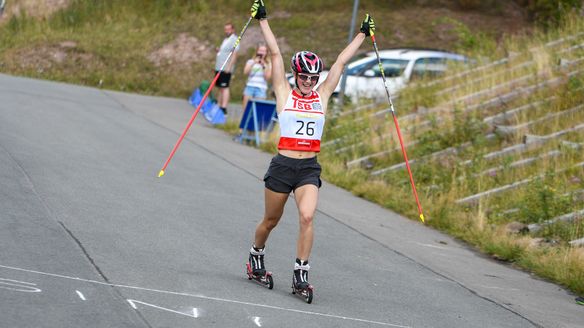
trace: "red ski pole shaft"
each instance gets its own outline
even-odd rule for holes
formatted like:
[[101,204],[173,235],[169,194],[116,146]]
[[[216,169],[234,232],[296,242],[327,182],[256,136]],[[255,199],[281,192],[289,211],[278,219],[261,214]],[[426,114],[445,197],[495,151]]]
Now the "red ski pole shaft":
[[405,162],[407,170],[409,175],[410,183],[412,188],[413,194],[415,198],[418,209],[419,217],[422,222],[425,222],[425,220],[422,209],[417,192],[412,172],[409,163],[405,146],[401,133],[391,97],[388,89],[386,83],[386,78],[384,73],[383,66],[381,62],[377,45],[374,34],[371,34],[371,37],[378,62],[379,67],[383,81],[387,97],[389,103],[400,144],[402,152]]
[[406,167],[408,172],[411,185],[414,196],[417,204],[419,216],[421,221],[425,222],[423,213],[415,185],[413,175],[409,163],[404,143],[399,126],[397,118],[394,112],[392,110],[392,114],[396,128],[402,151],[405,161]]
[[195,111],[191,117],[182,133],[177,141],[174,146],[170,154],[166,160],[162,168],[159,173],[158,177],[163,176],[167,167],[175,153],[194,121],[206,99],[210,93],[218,78],[221,72],[219,71],[215,76],[210,86],[205,93]]
[[209,95],[219,77],[220,74],[223,70],[238,46],[241,39],[246,30],[250,23],[253,17],[250,17],[247,22],[244,26],[231,51],[228,56],[215,76],[210,86],[205,93],[196,109],[179,138],[175,144],[170,154],[166,160],[162,168],[159,172],[158,177],[162,177],[165,173],[167,167],[181,143],[189,129],[193,123],[195,119],[206,99]]

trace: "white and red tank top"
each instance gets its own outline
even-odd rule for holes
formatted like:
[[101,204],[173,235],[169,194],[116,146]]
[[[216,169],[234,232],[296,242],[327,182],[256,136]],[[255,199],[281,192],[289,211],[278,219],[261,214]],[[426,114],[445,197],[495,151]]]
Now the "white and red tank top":
[[278,115],[281,135],[278,146],[278,149],[318,152],[320,151],[320,141],[322,136],[325,120],[324,106],[318,93],[314,91],[308,96],[303,97],[293,89],[289,95],[284,108]]

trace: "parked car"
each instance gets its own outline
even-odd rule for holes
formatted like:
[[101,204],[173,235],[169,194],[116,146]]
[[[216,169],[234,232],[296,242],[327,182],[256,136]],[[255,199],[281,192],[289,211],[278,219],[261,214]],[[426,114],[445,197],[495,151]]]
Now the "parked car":
[[[402,49],[392,49],[379,51],[380,57],[386,78],[386,84],[390,93],[394,95],[406,86],[409,81],[424,77],[433,77],[441,75],[447,70],[449,62],[467,62],[467,58],[461,55],[442,51],[432,50]],[[385,97],[385,91],[375,52],[368,52],[350,62],[347,66],[345,74],[347,74],[345,95],[356,101],[360,98],[369,98],[380,99]],[[319,80],[319,85],[326,77],[329,71],[323,71]],[[340,81],[333,93],[337,95],[340,91]],[[290,73],[289,78],[290,84],[294,86],[294,77]]]

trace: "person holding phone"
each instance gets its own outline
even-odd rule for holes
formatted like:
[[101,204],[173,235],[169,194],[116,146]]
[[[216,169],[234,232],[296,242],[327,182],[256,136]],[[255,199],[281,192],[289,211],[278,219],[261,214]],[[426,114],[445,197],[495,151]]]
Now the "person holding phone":
[[247,82],[243,94],[243,109],[245,110],[247,104],[250,99],[266,99],[267,97],[268,82],[271,78],[272,72],[271,62],[268,56],[268,50],[265,43],[259,43],[256,48],[254,57],[248,60],[244,68],[244,75],[248,76]]

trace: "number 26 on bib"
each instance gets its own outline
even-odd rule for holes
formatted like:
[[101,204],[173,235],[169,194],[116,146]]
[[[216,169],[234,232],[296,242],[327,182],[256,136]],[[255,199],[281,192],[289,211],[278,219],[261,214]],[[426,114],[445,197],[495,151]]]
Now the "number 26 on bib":
[[312,121],[307,121],[307,122],[299,120],[296,121],[298,128],[295,134],[301,136],[305,135],[309,136],[313,136],[315,132],[314,126],[316,125],[316,122]]

